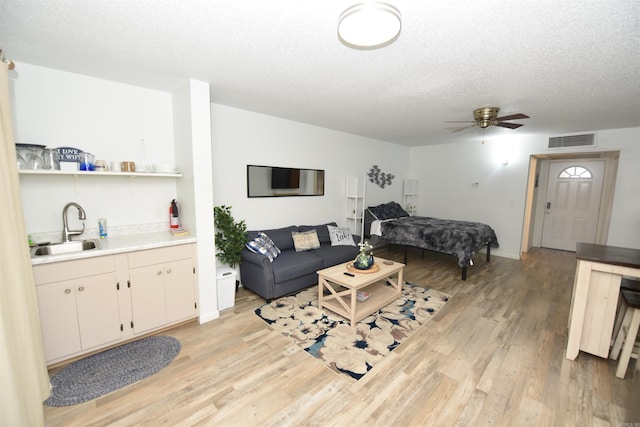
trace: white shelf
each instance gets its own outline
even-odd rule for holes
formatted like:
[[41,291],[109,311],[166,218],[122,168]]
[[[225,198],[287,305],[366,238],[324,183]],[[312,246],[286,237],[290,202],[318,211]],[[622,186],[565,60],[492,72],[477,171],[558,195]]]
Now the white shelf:
[[17,172],[22,175],[57,175],[64,176],[62,175],[81,176],[113,176],[124,177],[122,176],[131,177],[182,177],[182,174],[177,172],[173,173],[162,173],[128,172],[119,172],[79,171],[72,171],[50,170],[32,170],[22,169]]
[[417,199],[419,192],[418,188],[419,184],[418,180],[414,179],[408,179],[404,181],[403,191],[404,201],[404,208],[410,216],[414,216],[417,212]]
[[125,177],[129,178],[129,191],[133,193],[133,183],[136,178],[178,178],[182,177],[182,173],[154,173],[132,172],[111,172],[83,171],[40,170],[32,170],[23,169],[19,170],[18,169],[19,175],[44,176],[72,176],[73,178],[76,194],[80,194],[78,182],[80,178],[84,179],[86,177],[94,178],[99,176],[106,177]]
[[358,235],[362,237],[364,225],[363,221],[364,219],[364,182],[357,177],[346,177],[346,187],[345,191],[346,195],[346,210],[345,215],[346,221],[346,225],[353,235]]

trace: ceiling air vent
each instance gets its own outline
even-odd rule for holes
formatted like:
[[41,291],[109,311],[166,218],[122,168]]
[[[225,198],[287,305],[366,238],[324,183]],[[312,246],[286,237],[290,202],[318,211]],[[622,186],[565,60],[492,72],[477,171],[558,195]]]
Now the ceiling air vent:
[[567,147],[590,146],[595,146],[595,134],[583,134],[581,135],[574,135],[566,136],[550,137],[549,139],[548,148],[562,148]]

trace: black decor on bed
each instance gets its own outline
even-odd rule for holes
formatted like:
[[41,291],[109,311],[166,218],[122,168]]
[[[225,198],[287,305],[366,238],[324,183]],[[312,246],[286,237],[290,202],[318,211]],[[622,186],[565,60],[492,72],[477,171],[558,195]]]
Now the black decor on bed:
[[[405,245],[405,265],[406,263],[406,248],[410,246],[451,255],[458,257],[458,263],[462,270],[462,280],[466,280],[466,270],[476,252],[485,247],[487,248],[487,262],[490,258],[490,248],[499,246],[494,230],[488,225],[475,222],[452,220],[446,220],[428,217],[408,216],[404,216],[393,219],[385,218],[380,225],[381,236],[380,240],[385,243]],[[381,213],[377,206],[370,212],[379,219],[383,219],[378,217]]]

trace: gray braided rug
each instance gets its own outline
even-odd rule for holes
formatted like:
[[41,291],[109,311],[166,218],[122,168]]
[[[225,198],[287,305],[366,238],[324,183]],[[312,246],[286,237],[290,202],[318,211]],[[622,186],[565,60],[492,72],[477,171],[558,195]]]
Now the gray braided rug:
[[151,336],[110,349],[87,357],[72,363],[54,375],[51,379],[52,388],[51,395],[44,403],[49,406],[68,406],[92,400],[112,392],[143,379],[157,372],[166,366],[177,356],[181,349],[181,344],[177,339],[167,336]]

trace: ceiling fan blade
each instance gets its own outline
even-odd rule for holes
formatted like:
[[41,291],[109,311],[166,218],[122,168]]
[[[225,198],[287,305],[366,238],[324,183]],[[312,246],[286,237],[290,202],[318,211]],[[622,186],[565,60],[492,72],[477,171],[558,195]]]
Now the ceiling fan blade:
[[522,119],[526,119],[530,117],[526,115],[521,113],[517,113],[519,114],[514,114],[506,116],[496,118],[497,121],[513,120]]
[[496,126],[513,129],[519,128],[520,127],[524,125],[520,124],[504,122],[500,122],[496,123]]
[[457,132],[474,127],[476,126],[475,122],[474,124],[460,128],[453,130],[452,131],[453,133]]

